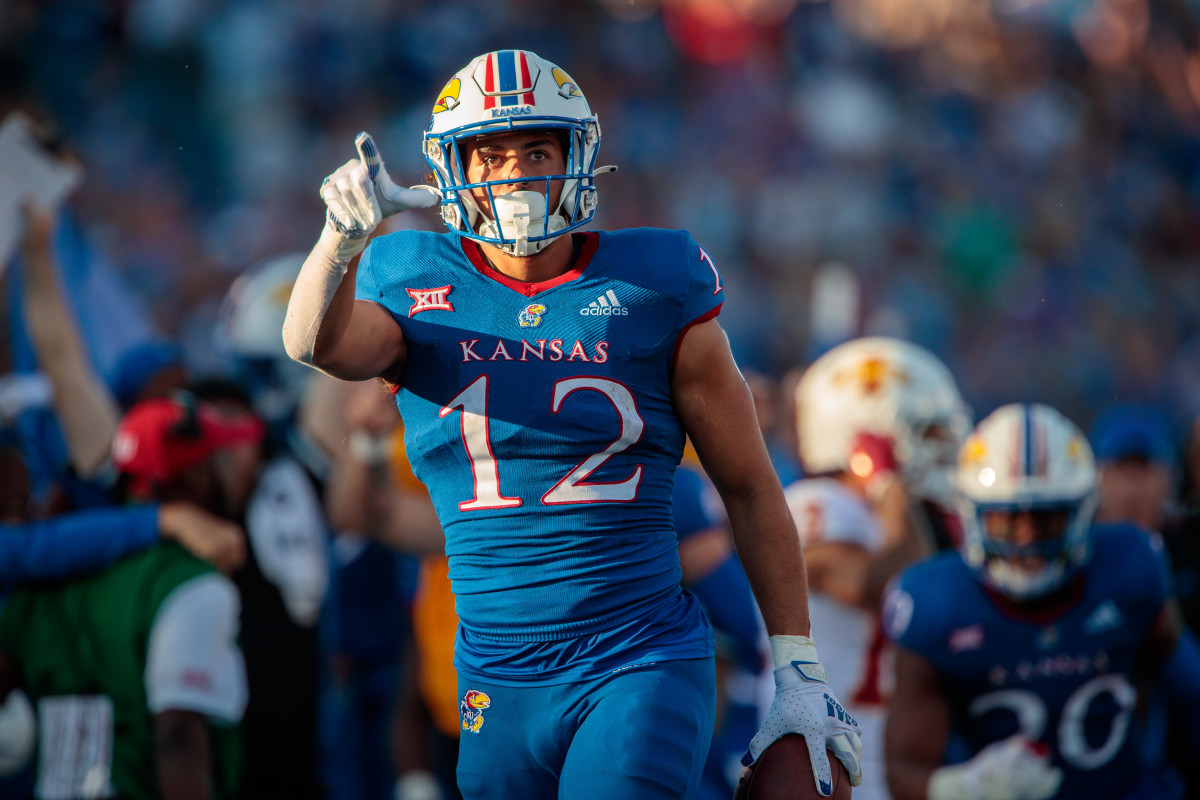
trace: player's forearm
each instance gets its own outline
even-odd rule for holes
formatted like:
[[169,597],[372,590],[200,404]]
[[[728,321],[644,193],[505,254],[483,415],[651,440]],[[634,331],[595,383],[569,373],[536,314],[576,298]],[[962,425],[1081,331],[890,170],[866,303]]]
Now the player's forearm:
[[382,479],[386,481],[386,462],[381,459],[371,459],[345,451],[335,462],[335,466],[326,485],[324,501],[328,520],[334,530],[340,532],[353,532],[374,536],[380,526],[382,505],[379,498],[379,473],[383,473]]
[[878,552],[868,563],[862,577],[861,594],[858,605],[864,609],[876,612],[880,609],[887,583],[906,566],[924,557],[927,553],[921,544],[913,539],[907,539],[893,544]]
[[930,779],[937,766],[920,764],[901,758],[890,758],[886,759],[886,780],[892,800],[927,800]]
[[208,740],[207,720],[199,713],[182,711],[166,711],[157,715],[154,721],[155,757],[159,786],[164,800],[211,800],[211,763]]
[[283,329],[283,338],[287,354],[295,360],[329,371],[327,367],[335,358],[349,325],[354,303],[354,282],[357,257],[365,246],[365,239],[350,239],[326,225],[320,238],[306,259],[295,282],[288,306]]
[[810,635],[806,570],[797,532],[777,482],[764,481],[749,494],[738,493],[723,495],[737,552],[752,588],[769,634]]
[[81,476],[90,477],[102,466],[109,452],[120,412],[112,396],[93,371],[83,346],[82,340],[59,284],[50,253],[26,248],[25,312],[30,340],[40,367],[50,380],[54,390],[54,406],[63,430],[72,465]]
[[389,493],[388,513],[381,534],[381,541],[388,546],[405,553],[428,554],[443,554],[445,549],[445,538],[430,498],[423,492],[403,490],[394,490]]

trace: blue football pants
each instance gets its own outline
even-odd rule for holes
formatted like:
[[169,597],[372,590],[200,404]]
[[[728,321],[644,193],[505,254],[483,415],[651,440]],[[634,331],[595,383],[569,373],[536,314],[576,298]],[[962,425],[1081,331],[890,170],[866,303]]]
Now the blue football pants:
[[464,800],[663,800],[695,797],[712,736],[715,711],[715,671],[713,658],[665,661],[621,669],[591,681],[553,686],[516,687],[488,684],[459,677],[458,686],[463,715],[457,780]]

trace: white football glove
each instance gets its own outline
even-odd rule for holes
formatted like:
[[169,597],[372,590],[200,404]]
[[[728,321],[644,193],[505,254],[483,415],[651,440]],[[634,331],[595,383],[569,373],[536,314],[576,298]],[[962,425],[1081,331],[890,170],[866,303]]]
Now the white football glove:
[[928,789],[928,800],[1046,800],[1057,793],[1063,778],[1062,770],[1051,766],[1048,751],[1018,734],[985,747],[971,760],[961,764],[939,768],[930,778]]
[[810,638],[802,636],[771,636],[770,640],[776,667],[774,671],[776,691],[764,722],[751,741],[749,751],[743,758],[744,766],[753,763],[769,745],[786,734],[797,733],[803,735],[807,743],[818,792],[822,797],[832,794],[832,772],[826,750],[832,751],[848,772],[852,787],[861,784],[861,744],[857,723],[837,700],[827,682],[824,668],[818,661],[815,645]]
[[360,158],[350,160],[323,180],[320,193],[327,207],[327,220],[330,226],[346,237],[354,239],[365,238],[384,219],[397,213],[415,208],[430,207],[438,202],[439,192],[432,186],[399,187],[391,179],[370,134],[361,131],[354,141]]

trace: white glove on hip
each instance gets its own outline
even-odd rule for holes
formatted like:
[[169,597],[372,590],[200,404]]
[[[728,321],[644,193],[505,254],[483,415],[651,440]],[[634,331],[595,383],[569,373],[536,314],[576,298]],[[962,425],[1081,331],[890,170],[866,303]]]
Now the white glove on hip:
[[985,747],[971,760],[961,764],[939,768],[930,778],[928,789],[928,800],[1046,800],[1057,793],[1063,779],[1062,770],[1051,766],[1047,749],[1018,734]]
[[836,698],[826,680],[825,670],[817,659],[815,644],[806,636],[771,636],[771,643],[776,665],[782,663],[774,669],[776,691],[764,722],[750,743],[749,751],[743,758],[743,765],[750,765],[776,740],[789,733],[799,733],[806,739],[819,795],[828,797],[832,791],[832,773],[826,750],[831,751],[847,770],[852,787],[861,784],[861,744],[857,724]]
[[399,187],[391,179],[370,134],[362,132],[354,139],[360,158],[350,160],[323,180],[320,193],[327,207],[327,220],[330,226],[345,236],[353,239],[364,238],[385,218],[413,208],[429,207],[437,203],[440,193],[431,186]]

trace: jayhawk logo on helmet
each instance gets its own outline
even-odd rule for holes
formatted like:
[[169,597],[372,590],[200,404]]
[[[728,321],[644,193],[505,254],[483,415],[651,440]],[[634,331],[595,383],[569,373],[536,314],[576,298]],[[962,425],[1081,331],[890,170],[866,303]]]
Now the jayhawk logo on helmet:
[[486,693],[476,690],[468,690],[460,702],[461,725],[463,730],[478,734],[484,722],[483,711],[490,708],[491,702],[489,697]]
[[432,110],[434,114],[445,111],[452,110],[458,106],[461,92],[461,81],[458,77],[454,77],[448,82],[439,95],[435,105]]
[[547,309],[545,305],[535,303],[527,306],[519,313],[518,322],[520,327],[535,327],[540,326],[542,319],[542,315],[546,313]]
[[551,71],[554,79],[559,88],[558,91],[561,96],[565,98],[569,98],[573,97],[582,98],[583,96],[577,85],[566,72],[555,65]]
[[986,441],[981,436],[973,435],[965,442],[960,451],[959,458],[959,462],[961,466],[966,467],[976,464],[981,463],[984,459],[988,452]]

